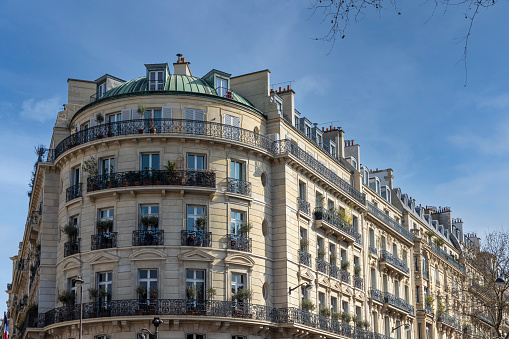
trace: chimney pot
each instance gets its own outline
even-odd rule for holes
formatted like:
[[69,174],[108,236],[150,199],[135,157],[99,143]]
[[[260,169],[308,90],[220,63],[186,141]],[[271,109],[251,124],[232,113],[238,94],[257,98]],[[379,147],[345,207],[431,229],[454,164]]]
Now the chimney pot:
[[354,140],[352,138],[352,147],[354,144]]
[[178,58],[177,63],[180,63],[182,58],[182,54],[180,53],[176,54],[176,55]]
[[330,129],[332,132],[333,128],[332,125],[330,125]]
[[322,131],[324,131],[324,127],[322,125]]
[[290,90],[290,85],[287,85],[287,90]]
[[281,87],[279,87],[279,92],[281,92]]
[[182,62],[185,63],[185,58],[186,57],[182,58]]

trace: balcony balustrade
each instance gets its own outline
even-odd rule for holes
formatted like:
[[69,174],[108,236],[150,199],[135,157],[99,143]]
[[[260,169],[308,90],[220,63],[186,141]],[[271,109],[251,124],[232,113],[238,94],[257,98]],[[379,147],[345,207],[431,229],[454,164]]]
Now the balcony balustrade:
[[451,316],[445,313],[442,313],[437,315],[437,322],[441,322],[446,325],[452,328],[459,330],[461,329],[460,322],[458,318]]
[[429,280],[429,271],[425,270],[424,272],[423,270],[423,278],[427,280]]
[[322,207],[316,207],[313,212],[316,228],[323,228],[331,232],[340,238],[339,240],[343,240],[350,244],[355,242],[357,233],[353,231],[353,226],[341,218],[341,217]]
[[399,271],[403,272],[407,275],[409,275],[409,269],[405,262],[402,260],[398,258],[389,252],[385,250],[383,250],[382,249],[380,261],[381,260],[380,264],[388,268],[394,268],[398,270]]
[[134,246],[160,246],[164,245],[164,230],[153,229],[155,230],[137,230],[133,231],[132,244]]
[[323,259],[321,258],[316,258],[316,270],[327,275],[328,273],[329,275],[329,268],[330,264]]
[[252,239],[242,235],[238,235],[228,234],[227,237],[227,248],[235,250],[247,252],[251,252],[252,250]]
[[65,243],[64,244],[64,257],[65,257],[76,254],[80,252],[80,238],[76,239],[73,239]]
[[429,315],[433,316],[434,314],[432,306],[426,304],[425,307],[426,313]]
[[384,294],[383,292],[375,288],[371,288],[370,294],[372,299],[383,304],[384,302],[385,304]]
[[[351,325],[351,324],[325,317],[296,308],[277,308],[264,305],[258,305],[244,302],[240,304],[235,301],[192,300],[178,299],[158,299],[150,303],[150,314],[161,316],[189,316],[219,318],[229,318],[233,320],[249,319],[254,321],[271,323],[275,325],[282,324],[286,325],[290,324],[303,325],[321,331],[325,331],[335,335],[355,339],[393,339],[384,335],[375,332],[371,332]],[[107,312],[101,312],[104,308],[104,304],[100,302],[93,302],[83,303],[83,319],[123,317],[136,316],[145,313],[147,303],[136,299],[129,300],[113,300],[109,302]],[[38,315],[27,318],[26,327],[31,328],[43,328],[51,325],[68,321],[76,321],[80,319],[80,304],[67,307],[59,307]]]
[[312,267],[311,260],[311,254],[307,253],[306,251],[300,250],[299,251],[299,261],[300,263],[305,265],[309,267]]
[[303,212],[304,214],[309,215],[310,213],[310,203],[303,199],[299,198],[297,199],[297,203],[299,211]]
[[377,256],[377,248],[371,245],[369,247],[369,252],[374,255]]
[[195,231],[181,230],[181,245],[184,246],[206,247],[210,247],[211,245],[212,233],[204,231]]
[[413,243],[413,234],[402,225],[372,204],[372,203],[368,202],[367,206],[368,208],[368,212],[372,214],[377,218],[386,224],[390,226],[393,230],[402,235],[407,239]]
[[239,194],[249,196],[251,196],[251,183],[247,181],[233,178],[227,178],[227,192]]
[[187,186],[209,188],[216,188],[216,174],[213,172],[190,170],[176,170],[172,171],[160,170],[144,170],[142,171],[134,171],[120,172],[89,177],[87,180],[87,192],[91,192],[113,188],[139,186]]
[[66,202],[73,200],[82,196],[82,183],[78,183],[78,184],[73,185],[66,189]]
[[[246,145],[260,148],[272,155],[290,155],[303,162],[333,184],[338,189],[362,205],[366,204],[365,195],[357,190],[334,172],[290,140],[282,140],[274,141],[267,137],[246,129],[236,128],[235,133],[231,133],[231,126],[213,122],[178,119],[152,119],[155,127],[154,134],[198,135],[205,137],[235,141]],[[103,124],[85,129],[71,135],[58,144],[54,150],[48,150],[48,158],[51,163],[65,152],[80,145],[105,138],[129,135],[138,135],[140,127],[146,126],[146,119],[135,119]],[[338,163],[343,166],[340,158]]]
[[109,248],[113,248],[117,247],[117,233],[119,232],[110,232],[108,233],[103,233],[95,234],[91,236],[91,250],[105,249]]
[[445,260],[450,264],[455,267],[459,270],[465,273],[465,266],[455,259],[448,254],[434,243],[430,240],[429,244],[433,252],[437,254]]
[[362,289],[363,287],[363,278],[362,278],[358,276],[354,275],[354,284],[355,288]]
[[414,306],[410,305],[407,301],[388,292],[384,292],[384,302],[391,306],[395,307],[403,311],[412,315],[414,315]]

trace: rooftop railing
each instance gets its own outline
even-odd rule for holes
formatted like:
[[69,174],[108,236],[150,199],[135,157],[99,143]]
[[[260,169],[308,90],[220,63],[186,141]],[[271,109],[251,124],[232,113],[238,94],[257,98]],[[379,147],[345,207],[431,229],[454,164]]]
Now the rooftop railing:
[[413,242],[413,234],[402,225],[392,218],[385,213],[370,202],[367,203],[368,208],[368,212],[369,212],[392,228],[398,233],[402,234],[404,237]]

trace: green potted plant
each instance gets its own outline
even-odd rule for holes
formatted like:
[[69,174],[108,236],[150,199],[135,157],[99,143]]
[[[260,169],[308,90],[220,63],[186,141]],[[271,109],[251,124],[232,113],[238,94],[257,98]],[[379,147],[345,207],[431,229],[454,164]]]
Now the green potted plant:
[[241,224],[239,230],[241,235],[244,236],[248,236],[249,232],[252,230],[253,226],[251,222],[245,222]]
[[252,298],[252,291],[248,289],[246,289],[240,288],[242,289],[238,289],[236,293],[234,295],[234,299],[238,301],[239,302],[247,302],[251,300]]
[[351,320],[351,315],[348,313],[345,312],[341,313],[341,320],[346,323],[349,323]]
[[325,307],[324,308],[320,308],[319,313],[319,315],[325,317],[329,318],[331,315],[331,310]]
[[336,254],[332,253],[329,258],[330,259],[330,263],[334,265],[336,264],[337,257]]
[[213,300],[213,299],[217,293],[216,291],[217,290],[212,287],[208,287],[206,291],[207,299],[208,300]]
[[315,307],[313,303],[309,300],[307,299],[303,299],[301,303],[301,306],[303,310],[308,312],[313,311]]
[[364,319],[360,325],[360,327],[364,328],[366,331],[370,326],[370,325],[369,321],[365,320]]
[[355,326],[360,327],[361,327],[362,321],[363,320],[359,317],[355,315],[352,317],[352,321],[353,321]]
[[331,319],[337,321],[339,321],[341,317],[341,313],[339,312],[331,312]]
[[354,275],[358,277],[359,275],[360,277],[361,267],[360,265],[359,265],[355,265],[354,268]]
[[323,212],[322,207],[316,207],[314,211],[313,210],[313,214],[315,218],[315,220],[322,220],[323,216]]
[[70,238],[75,238],[78,234],[78,228],[71,222],[70,221],[67,225],[62,228],[62,233],[66,234]]
[[200,216],[195,222],[195,227],[197,231],[204,231],[206,227],[207,222],[207,218],[204,216]]
[[98,289],[94,288],[89,288],[88,291],[88,295],[90,300],[95,302],[99,295],[99,293]]
[[341,269],[346,271],[349,268],[350,264],[348,261],[345,260],[341,262]]
[[324,249],[319,249],[317,254],[319,259],[322,259],[323,260],[325,256],[326,253]]
[[97,221],[97,231],[100,233],[109,233],[112,231],[113,227],[113,220],[107,219],[105,220],[103,220]]
[[166,165],[163,166],[163,167],[166,172],[166,177],[169,184],[182,184],[182,182],[178,182],[177,180],[177,176],[175,171],[176,169],[176,163],[169,160],[168,160]]
[[197,291],[195,285],[193,284],[189,284],[186,289],[186,293],[187,299],[191,300],[195,300],[197,295]]
[[[145,106],[141,103],[140,103],[137,108],[137,113],[139,114],[140,118],[140,119],[144,119],[144,116],[146,112],[146,110]],[[142,120],[139,130],[139,134],[144,134],[145,132],[144,125],[143,127],[143,122]]]
[[75,304],[75,296],[74,292],[63,290],[58,294],[58,301],[59,301],[65,306],[69,307]]
[[425,296],[425,304],[429,306],[433,306],[434,298],[431,296]]

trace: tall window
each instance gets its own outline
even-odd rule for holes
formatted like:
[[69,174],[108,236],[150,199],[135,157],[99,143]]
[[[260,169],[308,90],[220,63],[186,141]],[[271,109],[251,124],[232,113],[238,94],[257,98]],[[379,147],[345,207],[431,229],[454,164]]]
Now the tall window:
[[386,240],[385,236],[382,236],[381,238],[382,250],[386,250]]
[[138,286],[144,287],[145,293],[140,295],[139,294],[140,301],[149,301],[150,299],[154,299],[154,296],[157,297],[158,281],[158,270],[154,269],[143,269],[139,271]]
[[216,80],[216,91],[219,96],[226,97],[226,94],[228,90],[228,80],[226,79],[221,78],[217,77]]
[[355,216],[352,217],[352,221],[353,231],[357,233],[358,233],[358,218]]
[[388,282],[387,275],[383,275],[383,292],[388,292]]
[[113,174],[115,171],[115,159],[113,158],[102,158],[100,162],[100,173],[103,175]]
[[325,299],[325,293],[321,292],[319,292],[319,311],[320,309],[324,309],[326,308]]
[[111,300],[112,290],[112,272],[106,272],[102,273],[97,273],[97,290],[99,291],[98,296],[98,301],[102,308],[109,308],[109,301]]
[[330,244],[329,247],[329,254],[330,264],[335,265],[336,265],[336,246],[334,244]]
[[376,289],[377,288],[376,279],[376,270],[373,268],[371,268],[371,287]]
[[159,170],[159,163],[160,165],[159,158],[159,154],[142,154],[141,157],[140,166],[140,170],[148,170],[152,169]]
[[150,71],[149,74],[149,90],[163,90],[164,88],[164,83],[163,79],[164,73],[163,71]]
[[398,319],[396,322],[397,334],[396,338],[399,339],[401,339],[401,323]]
[[337,307],[337,298],[335,297],[331,297],[331,312],[337,312],[338,308]]
[[[205,270],[196,270],[186,269],[186,279],[187,299],[193,299],[201,300],[205,300]],[[189,291],[193,289],[188,286],[194,286],[195,296],[191,295]]]
[[71,186],[72,186],[76,185],[80,183],[80,167],[76,167],[71,169]]
[[232,179],[245,180],[245,171],[244,166],[246,165],[242,162],[231,160],[231,172],[230,176]]
[[385,325],[385,334],[388,338],[389,337],[391,333],[390,332],[391,328],[390,330],[390,322],[389,317],[386,316],[384,319]]
[[399,297],[399,282],[400,281],[396,280],[394,282],[394,293],[396,297]]
[[97,98],[99,99],[103,97],[105,95],[106,91],[106,82],[101,84],[98,87],[98,94]]
[[315,206],[318,207],[323,207],[323,200],[324,200],[323,196],[320,192],[316,192],[316,197]]
[[236,295],[237,292],[242,289],[246,289],[246,274],[232,273],[231,276],[231,290],[232,296]]
[[300,231],[300,249],[303,251],[307,252],[308,247],[308,243],[307,230],[303,228],[301,228]]
[[356,308],[355,312],[356,316],[360,319],[362,318],[362,308],[360,306],[356,306]]
[[302,201],[307,201],[306,194],[306,184],[304,182],[300,181],[299,182],[299,199],[304,200]]
[[343,313],[349,313],[349,305],[347,301],[342,301],[342,309]]
[[67,280],[68,290],[73,296],[75,304],[78,300],[77,299],[77,291],[76,278],[70,278]]
[[187,230],[189,231],[193,231],[200,230],[199,227],[199,222],[197,223],[198,219],[205,216],[205,206],[189,205],[187,207]]
[[409,288],[406,284],[405,287],[405,301],[409,302]]
[[396,257],[398,257],[398,253],[397,246],[394,242],[393,245],[393,253],[394,257],[398,258]]
[[205,155],[187,154],[187,168],[193,170],[202,170],[206,169],[206,160]]
[[245,218],[244,216],[244,212],[232,210],[231,213],[231,234],[234,235],[240,235],[240,228],[243,223]]
[[122,121],[121,114],[122,113],[114,113],[116,114],[111,114],[107,116],[108,121],[109,123],[113,123]]
[[418,285],[416,288],[416,303],[420,303],[420,288]]
[[373,229],[369,229],[369,246],[374,247],[375,247],[375,236],[374,231]]
[[159,222],[159,205],[140,205],[140,230],[157,230]]
[[319,237],[317,237],[317,255],[318,257],[322,250],[323,252],[324,250],[324,242],[323,238]]

